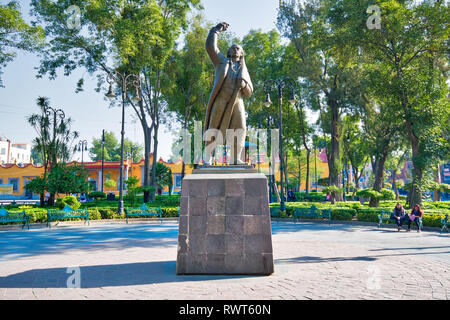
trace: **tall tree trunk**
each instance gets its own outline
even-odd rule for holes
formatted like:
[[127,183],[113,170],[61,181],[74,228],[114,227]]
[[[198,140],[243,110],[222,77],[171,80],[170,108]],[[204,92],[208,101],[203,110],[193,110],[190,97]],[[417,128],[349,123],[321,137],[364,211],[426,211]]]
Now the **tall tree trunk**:
[[[156,182],[156,166],[158,161],[157,157],[158,141],[158,129],[159,125],[155,125],[155,129],[153,135],[153,154],[152,173],[152,184],[155,188],[155,191],[157,187]],[[154,191],[151,195],[151,201],[154,201],[155,199],[155,195]]]
[[399,198],[399,194],[396,182],[396,170],[393,170],[392,177],[392,187],[394,191],[396,196],[396,199],[398,202]]
[[309,187],[310,181],[309,182],[310,172],[310,153],[311,153],[310,149],[307,149],[307,156],[306,161],[307,159],[306,177],[306,181],[305,190],[306,195],[308,195],[309,191]]
[[[382,187],[384,175],[384,171],[385,163],[389,153],[388,147],[386,146],[383,150],[377,157],[376,161],[375,162],[375,177],[374,181],[373,190],[380,192]],[[378,207],[379,205],[379,199],[377,199],[371,198],[370,201],[369,206],[372,207]]]
[[[340,183],[339,174],[339,164],[340,160],[339,141],[339,130],[338,126],[339,116],[339,110],[337,102],[335,99],[328,97],[328,106],[330,107],[332,116],[331,123],[331,137],[329,159],[328,163],[329,169],[329,185],[339,187]],[[334,204],[339,197],[338,193],[331,193],[331,203]]]
[[[440,164],[438,164],[436,170],[434,170],[434,181],[439,184],[441,183],[440,178]],[[434,190],[433,193],[433,201],[441,201],[440,190]]]
[[412,123],[408,120],[406,125],[411,144],[412,151],[413,169],[413,178],[411,190],[411,196],[409,204],[412,209],[416,203],[422,205],[422,187],[423,173],[423,169],[418,162],[417,159],[420,155],[419,144],[419,140],[415,135],[412,129]]
[[[143,185],[146,187],[150,186],[150,161],[152,134],[152,129],[151,127],[149,128],[146,123],[142,123],[143,128],[144,132],[144,150],[145,154],[144,159],[144,180]],[[151,195],[149,191],[145,189],[144,194],[144,203],[150,202],[151,200]]]

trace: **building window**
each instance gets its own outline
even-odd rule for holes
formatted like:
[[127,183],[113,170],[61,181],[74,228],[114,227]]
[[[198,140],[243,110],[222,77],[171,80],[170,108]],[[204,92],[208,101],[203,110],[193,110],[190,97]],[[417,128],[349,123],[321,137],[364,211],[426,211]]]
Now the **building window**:
[[0,185],[4,184],[3,183],[3,179],[0,178]]
[[1,155],[5,155],[6,153],[6,149],[4,148],[2,148],[0,152]]
[[13,193],[15,193],[19,192],[19,179],[17,178],[10,178],[8,181],[9,184],[13,185]]
[[175,188],[181,188],[181,185],[182,179],[181,175],[174,175],[175,180],[174,187]]

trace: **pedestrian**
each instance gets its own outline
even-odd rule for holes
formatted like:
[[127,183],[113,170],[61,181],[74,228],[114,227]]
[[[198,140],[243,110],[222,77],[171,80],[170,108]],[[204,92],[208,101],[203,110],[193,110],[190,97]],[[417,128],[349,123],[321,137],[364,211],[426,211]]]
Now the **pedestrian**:
[[408,222],[408,227],[407,231],[409,232],[411,228],[411,222],[413,222],[414,221],[417,227],[417,232],[420,232],[420,228],[419,223],[420,218],[422,218],[423,214],[423,210],[422,210],[420,205],[418,204],[416,204],[412,210],[409,217]]
[[397,203],[391,215],[391,219],[393,219],[396,223],[399,231],[401,230],[402,224],[405,218],[406,214],[405,210],[402,206],[401,203]]

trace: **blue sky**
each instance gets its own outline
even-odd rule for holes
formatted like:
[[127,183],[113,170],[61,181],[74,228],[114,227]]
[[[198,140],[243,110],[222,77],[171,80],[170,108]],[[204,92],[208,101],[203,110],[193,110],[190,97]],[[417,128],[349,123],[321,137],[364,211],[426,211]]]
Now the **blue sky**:
[[[63,109],[74,121],[73,129],[80,132],[80,138],[91,141],[93,137],[100,137],[103,129],[114,132],[116,137],[120,138],[121,108],[109,108],[109,102],[104,99],[104,94],[95,92],[96,82],[95,77],[91,77],[82,69],[76,71],[70,77],[64,77],[61,71],[56,80],[51,81],[47,78],[37,79],[35,67],[39,67],[39,59],[34,54],[19,52],[15,60],[4,68],[2,77],[5,88],[0,88],[0,136],[5,136],[15,143],[31,142],[36,135],[33,128],[26,121],[26,116],[38,111],[36,100],[40,95],[50,98],[51,107]],[[279,0],[203,0],[205,18],[213,23],[225,21],[230,24],[229,30],[241,37],[248,33],[251,29],[260,29],[265,32],[275,28],[276,17]],[[127,138],[142,144],[144,140],[140,124],[134,121],[132,115],[132,109],[126,108],[126,119],[125,134]],[[163,126],[160,130],[159,156],[166,160],[170,157],[173,138],[172,134]],[[29,22],[29,1],[19,0],[24,18]],[[85,80],[84,91],[76,94],[75,89],[76,83],[82,76]],[[81,160],[81,154],[74,154],[74,160]],[[0,0],[3,5],[8,2],[4,0]]]

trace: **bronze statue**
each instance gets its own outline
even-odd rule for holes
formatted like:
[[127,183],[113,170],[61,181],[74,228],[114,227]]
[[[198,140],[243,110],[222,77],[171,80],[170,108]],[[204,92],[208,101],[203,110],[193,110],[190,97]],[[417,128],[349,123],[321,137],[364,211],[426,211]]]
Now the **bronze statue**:
[[[232,164],[243,164],[243,152],[245,144],[246,128],[245,110],[242,98],[247,98],[251,96],[253,92],[253,86],[245,64],[243,48],[239,45],[234,44],[229,48],[226,58],[219,50],[217,44],[218,33],[227,30],[229,25],[223,22],[211,29],[206,41],[206,50],[215,68],[215,73],[214,86],[207,106],[205,124],[205,132],[210,129],[216,129],[220,131],[224,140],[226,140],[226,144],[234,146]],[[228,128],[235,131],[228,131],[234,135],[226,137]],[[236,135],[236,144],[233,140]],[[213,141],[209,141],[207,145]]]

